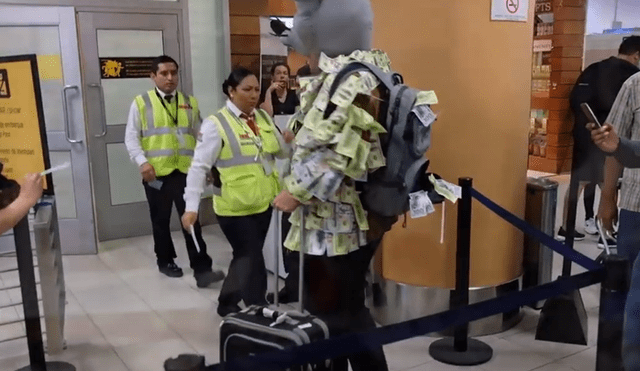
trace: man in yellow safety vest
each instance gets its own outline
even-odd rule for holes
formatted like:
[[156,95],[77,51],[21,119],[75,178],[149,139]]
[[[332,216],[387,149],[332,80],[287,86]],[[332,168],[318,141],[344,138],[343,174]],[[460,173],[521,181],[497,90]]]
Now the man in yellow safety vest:
[[[178,64],[172,57],[162,55],[152,62],[151,78],[155,84],[156,88],[137,96],[131,106],[125,134],[125,144],[129,153],[131,160],[139,166],[149,206],[153,230],[154,247],[160,272],[170,277],[179,277],[183,275],[182,269],[175,264],[176,253],[170,234],[170,221],[173,203],[181,217],[185,210],[184,191],[186,184],[186,174],[190,167],[196,142],[194,134],[201,124],[200,112],[195,97],[186,96],[177,90],[179,81]],[[195,223],[194,228],[200,250],[198,250],[188,231],[182,230],[186,243],[187,250],[198,287],[205,287],[224,278],[222,271],[212,271],[212,259],[207,255],[205,242],[202,238],[200,223]]]

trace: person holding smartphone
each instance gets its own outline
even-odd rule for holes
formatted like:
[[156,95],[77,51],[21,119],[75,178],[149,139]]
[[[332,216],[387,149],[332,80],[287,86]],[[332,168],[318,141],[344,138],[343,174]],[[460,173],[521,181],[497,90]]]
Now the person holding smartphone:
[[602,221],[604,230],[611,232],[613,221],[618,218],[616,199],[616,185],[623,168],[628,167],[623,173],[619,204],[620,209],[617,248],[618,254],[628,259],[632,267],[630,286],[625,308],[625,318],[623,330],[623,346],[622,353],[625,370],[638,370],[640,365],[640,262],[637,258],[640,252],[640,172],[639,168],[640,138],[640,73],[636,73],[625,82],[617,97],[603,128],[599,128],[593,123],[587,124],[587,129],[591,130],[590,135],[596,146],[612,156],[607,157],[605,165],[605,179],[598,216]]
[[[578,196],[585,188],[584,204],[585,208],[585,220],[584,231],[589,234],[597,234],[596,224],[593,217],[595,193],[595,185],[603,185],[604,177],[603,169],[605,161],[605,154],[590,140],[590,134],[586,128],[586,124],[593,121],[588,119],[582,108],[582,104],[586,102],[599,122],[604,122],[612,109],[615,100],[625,81],[639,70],[637,66],[640,59],[640,36],[631,36],[623,40],[619,48],[618,55],[590,65],[582,72],[572,90],[570,100],[571,108],[575,119],[573,131],[574,147],[573,152],[572,175],[578,178],[579,184]],[[569,192],[566,193],[562,225],[558,232],[558,239],[562,241],[567,237],[567,223],[569,199]],[[584,239],[585,235],[576,231],[573,236],[575,241]],[[607,242],[610,247],[615,247],[616,241],[612,239]],[[617,177],[614,183],[614,194],[617,193]],[[604,241],[598,241],[598,247],[604,248]]]
[[290,67],[285,63],[275,63],[271,70],[271,84],[264,94],[263,103],[259,106],[272,116],[279,115],[290,115],[294,114],[299,102],[296,92],[289,87]]

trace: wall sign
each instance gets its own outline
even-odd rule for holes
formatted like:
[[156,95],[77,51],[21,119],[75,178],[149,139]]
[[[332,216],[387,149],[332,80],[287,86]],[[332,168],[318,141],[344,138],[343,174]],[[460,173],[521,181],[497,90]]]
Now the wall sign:
[[552,44],[552,40],[550,39],[544,39],[540,40],[534,40],[533,45],[533,52],[548,52],[552,50],[553,49]]
[[492,0],[491,13],[491,20],[498,21],[505,21],[528,22],[529,0]]
[[[0,160],[3,164],[3,175],[20,183],[27,173],[39,173],[50,167],[45,125],[36,55],[22,55],[20,56],[0,57]],[[52,179],[50,173],[45,180],[45,194],[53,194]]]
[[149,78],[152,68],[152,61],[156,58],[152,57],[129,57],[127,58],[113,57],[107,58],[100,58],[101,74],[102,79],[112,79],[135,78]]

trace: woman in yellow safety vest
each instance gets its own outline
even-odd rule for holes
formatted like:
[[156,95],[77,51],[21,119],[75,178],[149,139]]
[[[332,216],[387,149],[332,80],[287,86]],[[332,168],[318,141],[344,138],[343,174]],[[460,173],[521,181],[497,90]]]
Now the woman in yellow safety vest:
[[197,213],[206,178],[213,166],[218,171],[220,187],[214,192],[213,205],[220,227],[231,245],[233,252],[233,258],[219,297],[218,314],[223,316],[240,310],[239,302],[243,300],[245,305],[264,304],[267,285],[266,270],[262,250],[269,226],[272,212],[271,203],[280,190],[280,186],[274,158],[286,158],[290,155],[281,135],[268,114],[257,106],[260,94],[260,87],[257,75],[241,66],[233,71],[223,85],[223,91],[229,98],[225,106],[215,114],[204,120],[198,134],[194,157],[188,173],[185,193],[186,211],[182,218],[183,227],[189,231],[197,219]]

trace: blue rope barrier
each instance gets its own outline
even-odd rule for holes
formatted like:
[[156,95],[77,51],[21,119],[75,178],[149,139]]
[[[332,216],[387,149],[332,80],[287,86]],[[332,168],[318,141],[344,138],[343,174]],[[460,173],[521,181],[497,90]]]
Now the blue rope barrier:
[[601,268],[601,265],[597,263],[593,260],[575,250],[570,248],[526,222],[495,203],[472,187],[470,194],[486,207],[497,215],[517,228],[526,234],[535,238],[543,244],[560,254],[588,270],[596,270]]
[[313,363],[320,363],[327,359],[332,359],[369,350],[388,344],[431,333],[443,331],[448,328],[498,314],[510,311],[528,304],[553,297],[601,282],[604,278],[604,268],[599,266],[594,270],[571,277],[562,278],[554,282],[521,291],[505,296],[413,320],[374,329],[364,333],[353,333],[297,347],[288,348],[284,350],[265,353],[213,365],[207,367],[207,371],[273,371],[285,369],[294,365]]

